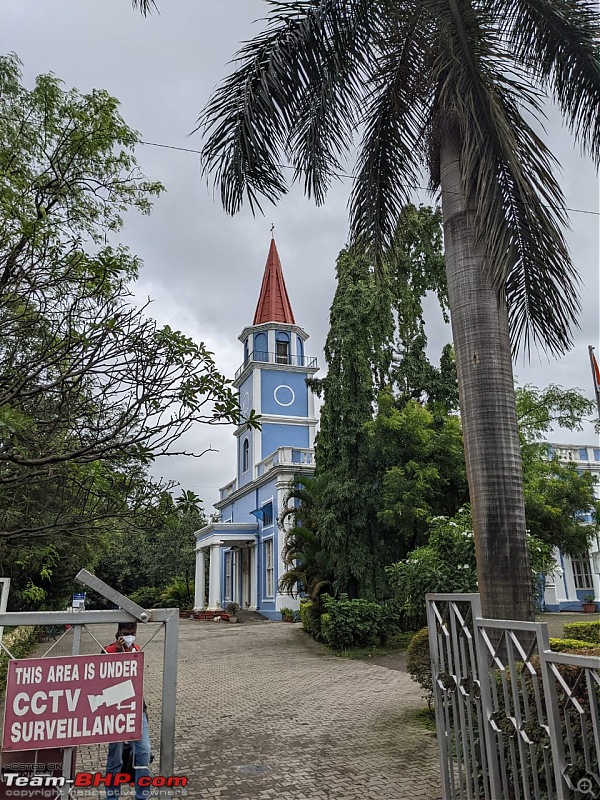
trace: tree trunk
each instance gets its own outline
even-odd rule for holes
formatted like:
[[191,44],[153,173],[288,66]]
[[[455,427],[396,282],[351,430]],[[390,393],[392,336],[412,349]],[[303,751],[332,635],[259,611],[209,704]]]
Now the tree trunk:
[[446,267],[450,308],[457,367],[459,393],[467,472],[473,516],[478,582],[484,616],[502,619],[533,620],[532,586],[527,547],[521,457],[517,421],[506,300],[498,294],[485,271],[485,250],[475,239],[475,198],[465,196],[461,180],[460,149],[457,140],[447,136],[440,149],[440,160]]

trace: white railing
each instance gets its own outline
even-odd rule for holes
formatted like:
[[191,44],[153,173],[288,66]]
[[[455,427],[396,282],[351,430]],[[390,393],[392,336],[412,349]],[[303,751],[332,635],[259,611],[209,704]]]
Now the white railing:
[[258,477],[264,474],[276,466],[314,466],[314,453],[312,449],[306,448],[283,447],[279,448],[258,464],[256,468],[256,476]]
[[242,373],[252,362],[276,364],[279,365],[286,365],[298,367],[305,367],[310,369],[317,368],[317,357],[301,356],[290,354],[285,354],[256,350],[248,355],[242,364],[237,370],[235,375],[236,380]]
[[[314,450],[307,448],[280,447],[271,454],[256,465],[254,477],[256,478],[261,476],[278,466],[291,466],[295,467],[308,466],[314,467]],[[237,479],[235,479],[219,490],[221,501],[226,499],[239,489]]]
[[237,479],[235,479],[228,484],[220,489],[220,500],[224,500],[236,491],[237,487]]

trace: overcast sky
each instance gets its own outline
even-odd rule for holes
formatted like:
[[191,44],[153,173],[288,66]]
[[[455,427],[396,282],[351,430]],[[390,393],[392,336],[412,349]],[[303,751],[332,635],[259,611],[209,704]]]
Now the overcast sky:
[[[167,189],[149,218],[129,215],[120,239],[145,262],[135,290],[139,299],[153,298],[152,313],[156,319],[208,344],[221,371],[231,378],[242,360],[242,347],[237,338],[244,326],[251,324],[268,249],[272,222],[296,321],[311,335],[305,350],[323,363],[322,350],[328,326],[328,313],[335,287],[334,274],[335,258],[346,241],[348,184],[334,184],[324,208],[314,208],[296,188],[275,208],[267,208],[265,218],[253,218],[247,210],[232,218],[225,214],[200,176],[198,155],[145,145],[136,154],[146,176],[162,181]],[[15,52],[24,63],[24,79],[29,86],[38,73],[53,72],[69,86],[82,91],[103,87],[121,101],[121,112],[127,123],[140,131],[145,142],[200,149],[200,135],[188,136],[213,88],[230,70],[228,63],[242,41],[259,33],[267,6],[262,0],[159,0],[160,13],[145,19],[124,0],[3,0],[0,21],[0,52]],[[599,343],[599,216],[572,212],[568,239],[576,266],[583,278],[581,330],[575,332],[575,348],[559,361],[535,354],[528,365],[520,358],[514,367],[519,382],[544,386],[551,382],[593,393],[587,346]],[[201,452],[209,443],[220,451],[200,458],[161,460],[159,474],[179,481],[183,488],[195,490],[209,505],[218,497],[217,488],[235,477],[235,449],[231,428],[197,427],[188,446]],[[562,185],[570,208],[599,212],[599,183],[592,164],[583,160],[556,119],[549,129],[550,144],[563,165]],[[434,313],[428,327],[430,355],[434,357],[451,335]],[[597,438],[589,425],[583,434],[555,432],[556,441],[594,443]]]

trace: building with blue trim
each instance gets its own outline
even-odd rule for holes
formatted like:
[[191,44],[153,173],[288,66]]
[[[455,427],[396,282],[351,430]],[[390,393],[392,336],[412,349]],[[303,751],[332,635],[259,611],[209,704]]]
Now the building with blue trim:
[[[597,603],[600,603],[600,543],[597,538],[589,553],[581,558],[572,558],[564,554],[556,547],[554,554],[557,567],[554,575],[546,577],[546,585],[544,593],[544,611],[580,611],[583,598],[587,595],[593,594]],[[600,500],[600,446],[559,444],[551,443],[549,447],[549,456],[556,456],[562,463],[573,463],[579,472],[591,472],[596,480],[594,492]],[[590,525],[594,523],[592,515],[581,514],[579,521],[581,525]]]
[[[235,374],[234,386],[238,389],[242,418],[234,433],[237,441],[236,477],[220,491],[220,499],[215,505],[222,521],[211,523],[196,533],[196,561],[195,610],[203,609],[208,595],[208,610],[222,609],[230,602],[237,602],[241,608],[258,611],[268,618],[279,619],[281,607],[298,608],[298,600],[278,591],[278,582],[284,570],[282,551],[284,533],[278,528],[278,517],[294,475],[311,474],[314,468],[314,443],[317,421],[314,408],[314,397],[306,383],[318,370],[316,359],[305,355],[305,343],[309,335],[296,324],[287,292],[274,238],[271,243],[253,323],[242,331],[243,362]],[[245,422],[252,409],[260,416],[261,429],[253,429]],[[205,579],[205,566],[207,554],[209,558],[208,588]]]

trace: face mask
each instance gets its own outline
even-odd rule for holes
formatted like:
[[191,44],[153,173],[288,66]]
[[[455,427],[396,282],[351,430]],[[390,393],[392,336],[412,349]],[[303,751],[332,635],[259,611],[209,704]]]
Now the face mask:
[[127,648],[132,646],[134,642],[136,637],[133,635],[126,635],[122,637]]

